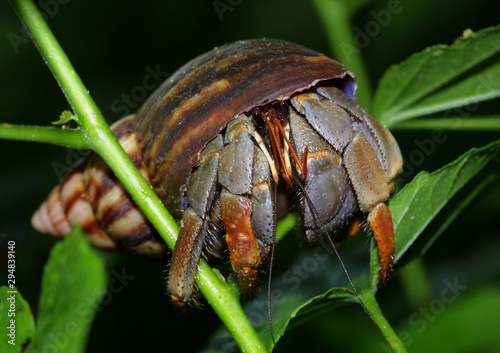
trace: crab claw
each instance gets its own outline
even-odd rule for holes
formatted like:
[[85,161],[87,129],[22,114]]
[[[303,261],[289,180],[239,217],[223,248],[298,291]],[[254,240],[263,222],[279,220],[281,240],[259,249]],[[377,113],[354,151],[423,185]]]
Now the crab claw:
[[394,231],[391,213],[385,203],[380,203],[368,214],[368,220],[377,244],[380,264],[380,271],[378,284],[382,285],[386,283],[392,270],[395,250],[394,241]]
[[224,190],[221,194],[221,200],[222,216],[226,232],[226,240],[230,254],[230,258],[233,269],[238,275],[238,280],[242,293],[247,296],[256,292],[257,270],[261,263],[259,246],[251,226],[251,218],[252,208],[251,201],[242,196],[232,194]]

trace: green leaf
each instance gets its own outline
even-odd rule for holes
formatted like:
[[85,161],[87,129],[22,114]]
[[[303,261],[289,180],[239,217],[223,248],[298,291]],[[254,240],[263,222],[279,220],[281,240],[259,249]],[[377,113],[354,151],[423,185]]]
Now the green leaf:
[[[500,345],[500,335],[498,335],[498,328],[500,313],[500,289],[499,285],[480,288],[469,288],[459,281],[459,289],[453,288],[455,292],[444,292],[451,295],[434,298],[429,304],[430,310],[424,314],[422,308],[414,313],[411,321],[405,320],[405,325],[398,331],[411,339],[406,342],[411,352],[439,352],[443,353],[460,352],[497,352]],[[449,279],[448,283],[453,285],[454,279]]]
[[72,233],[61,242],[55,245],[51,252],[49,260],[44,270],[42,289],[39,307],[39,314],[37,320],[37,328],[33,342],[30,346],[28,352],[44,352],[48,346],[55,350],[73,353],[85,351],[86,342],[89,330],[99,302],[106,289],[106,278],[104,261],[89,244],[87,238],[81,230],[75,228]]
[[[358,299],[351,289],[341,287],[332,288],[323,294],[314,297],[302,302],[298,298],[293,296],[287,297],[286,303],[281,303],[280,314],[273,316],[273,330],[276,343],[283,336],[286,330],[291,329],[318,316],[343,305],[354,303],[359,303]],[[266,323],[259,328],[259,333],[268,350],[272,351],[273,345],[268,324]]]
[[0,289],[0,322],[2,323],[0,327],[0,351],[13,353],[22,352],[24,345],[28,344],[32,338],[35,330],[34,319],[29,305],[24,299],[17,288],[12,289],[3,285]]
[[[442,214],[444,208],[466,184],[480,174],[500,152],[500,140],[481,148],[474,148],[452,162],[433,173],[421,172],[388,203],[393,215],[396,237],[396,263],[404,255],[435,217]],[[315,253],[311,250],[303,254],[281,278],[275,279],[273,286],[273,295],[277,295],[279,299],[273,309],[273,326],[274,336],[277,342],[286,331],[330,310],[348,303],[360,303],[351,289],[343,287],[335,287],[311,298],[307,292],[312,289],[320,289],[319,282],[328,282],[324,275],[335,266],[336,259],[332,257],[323,263],[316,258],[319,273],[324,274],[321,278],[313,278],[313,273],[304,272],[306,263],[312,263]],[[490,174],[484,178],[479,180],[464,192],[464,197],[447,212],[441,225],[435,234],[440,235],[442,231],[479,192],[483,190],[495,180],[495,175]],[[368,286],[356,277],[357,289],[362,292],[366,303],[367,297],[376,291],[377,285],[379,262],[375,243],[373,240],[370,261],[370,281]],[[260,296],[260,305],[256,299],[250,306],[255,308],[247,314],[252,318],[254,314],[260,318],[259,334],[268,348],[273,348],[268,323],[265,317],[266,299]],[[213,336],[210,352],[223,351],[232,344],[223,330]],[[377,316],[377,323],[385,320],[381,312],[376,312],[376,303],[372,297],[374,303],[370,305],[370,311]],[[384,335],[393,332],[389,328],[383,327]],[[357,268],[348,263],[347,268],[351,271]],[[285,279],[288,286],[281,286]],[[287,294],[280,299],[282,292]],[[344,257],[344,261],[351,261]],[[339,277],[334,280],[338,283]]]
[[403,62],[390,68],[381,79],[374,100],[374,113],[386,126],[391,126],[401,121],[434,113],[457,107],[473,104],[500,96],[500,62],[498,58],[500,51],[500,26],[483,30],[476,33],[467,30],[463,36],[450,46],[442,45],[433,46],[411,56]]
[[480,194],[489,187],[494,188],[497,184],[500,177],[500,173],[491,174],[482,179],[476,181],[478,182],[467,187],[467,193],[456,203],[452,209],[446,212],[440,223],[439,227],[433,232],[431,239],[429,239],[421,250],[421,254],[425,254],[427,251],[434,243],[448,228],[458,217],[465,208]]
[[[351,289],[341,287],[346,281],[337,259],[331,252],[333,250],[317,246],[297,252],[285,272],[278,275],[273,275],[271,298],[272,321],[275,340],[278,341],[286,331],[337,307],[350,303],[357,303],[358,299]],[[272,341],[268,319],[268,297],[263,285],[259,295],[251,301],[246,303],[244,308],[246,314],[256,329],[266,349],[271,352]],[[236,345],[226,329],[220,328],[212,337],[204,352],[224,352],[236,350]],[[358,267],[358,253],[347,253],[344,259],[349,269],[356,273],[369,271],[365,263]],[[284,244],[280,242],[281,252],[283,246],[290,245],[297,248],[296,240],[288,236]],[[361,252],[366,260],[366,248]],[[282,259],[276,259],[277,264]],[[360,238],[361,244],[364,239]]]
[[[500,140],[481,148],[475,148],[467,152],[459,158],[433,173],[422,172],[390,201],[389,206],[393,215],[396,237],[396,257],[395,262],[397,262],[422,233],[430,223],[457,194],[468,183],[482,172],[500,152]],[[358,299],[349,288],[334,288],[320,295],[301,303],[299,297],[292,295],[288,295],[284,304],[289,310],[280,309],[280,313],[273,315],[273,327],[275,339],[279,340],[286,330],[305,322],[326,311],[348,303],[357,303]],[[460,212],[476,196],[496,179],[496,175],[490,175],[477,181],[458,203],[450,211],[446,213],[442,225],[437,229],[436,236],[440,235],[445,227],[458,216]],[[377,250],[373,240],[370,262],[370,283],[372,290],[376,291],[379,264]],[[267,324],[262,324],[259,331],[263,341],[271,348],[272,342]],[[377,313],[379,320],[385,320],[381,313]],[[375,304],[370,306],[370,310],[374,310]],[[365,289],[358,286],[358,290]]]
[[66,110],[61,113],[60,118],[58,121],[52,122],[53,125],[63,125],[69,123],[70,121],[74,121],[78,123],[79,124],[80,123],[78,119],[74,114],[69,111],[66,111]]
[[[424,171],[420,173],[395,196],[389,202],[389,207],[392,213],[396,238],[396,250],[395,263],[400,259],[429,224],[455,195],[472,179],[480,173],[493,160],[498,157],[500,150],[500,140],[480,148],[473,148],[454,161],[434,172],[430,173]],[[372,271],[377,270],[372,267]],[[463,205],[458,207],[463,208]]]
[[[285,332],[326,312],[343,305],[354,303],[358,303],[358,299],[350,289],[341,288],[333,288],[320,295],[305,300],[301,292],[289,293],[280,300],[278,305],[274,307],[272,319],[273,321],[273,332],[276,343],[283,336]],[[258,319],[259,324],[257,330],[266,348],[270,353],[273,349],[273,344],[265,307],[267,304],[267,300],[262,298],[257,305],[259,309],[248,312],[249,317]],[[209,353],[233,351],[236,347],[225,328],[221,328],[215,332],[210,341],[208,347],[202,352]]]
[[[405,120],[392,127],[393,130],[432,130],[477,131],[500,131],[500,115],[491,115],[487,116],[481,115],[480,116],[454,117],[433,116],[411,120]],[[466,109],[463,113],[468,114]]]
[[[424,231],[450,201],[467,183],[480,174],[485,167],[500,154],[500,140],[483,147],[471,149],[449,164],[432,173],[422,171],[417,176],[389,201],[389,208],[392,214],[395,234],[395,244],[396,252],[394,261],[395,265],[417,240]],[[496,175],[490,174],[479,180],[475,180],[476,184],[472,185],[468,191],[464,193],[461,200],[456,200],[457,204],[449,210],[440,215],[442,219],[440,224],[430,240],[422,246],[424,252],[470,202],[487,186],[496,180]],[[370,285],[375,292],[377,286],[379,263],[376,242],[372,240],[370,255]]]

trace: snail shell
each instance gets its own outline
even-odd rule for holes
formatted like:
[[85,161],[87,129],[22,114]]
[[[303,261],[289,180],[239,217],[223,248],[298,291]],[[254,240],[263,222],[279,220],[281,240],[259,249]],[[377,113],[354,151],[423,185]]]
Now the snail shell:
[[[292,43],[266,39],[242,41],[219,47],[188,62],[164,82],[135,114],[116,123],[112,130],[134,163],[175,218],[183,223],[173,258],[168,289],[176,303],[188,302],[192,296],[197,263],[202,253],[209,259],[224,258],[228,247],[232,265],[244,290],[250,290],[255,281],[256,269],[264,262],[274,241],[277,171],[287,169],[296,183],[303,184],[300,204],[307,242],[314,242],[324,235],[324,229],[335,232],[349,223],[356,212],[368,214],[368,222],[375,234],[381,259],[381,282],[385,281],[392,267],[394,240],[391,215],[385,203],[394,190],[394,179],[402,171],[402,158],[397,143],[385,127],[354,103],[356,84],[354,75],[339,63],[319,53]],[[96,154],[92,154],[70,172],[33,217],[33,226],[43,232],[65,236],[74,224],[81,224],[94,245],[109,250],[128,250],[152,257],[165,257],[169,252],[147,220],[102,160]],[[243,189],[233,183],[239,178],[234,169],[249,181]],[[283,135],[271,136],[270,130],[282,125]],[[289,150],[297,150],[295,163],[289,162]],[[258,143],[258,131],[266,135]],[[283,155],[286,161],[278,163],[278,155]],[[264,120],[264,125],[259,127],[258,115]],[[292,142],[285,143],[288,134]]]

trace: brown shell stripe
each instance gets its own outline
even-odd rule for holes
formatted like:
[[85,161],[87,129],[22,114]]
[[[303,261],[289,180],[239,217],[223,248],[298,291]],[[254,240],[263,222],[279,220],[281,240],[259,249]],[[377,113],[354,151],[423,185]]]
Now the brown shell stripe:
[[138,112],[136,122],[137,135],[143,151],[144,162],[149,172],[153,187],[170,211],[177,217],[181,208],[179,190],[196,164],[201,150],[212,139],[233,119],[239,114],[272,101],[284,99],[295,93],[306,89],[320,81],[348,76],[354,81],[352,74],[335,61],[304,47],[281,41],[272,41],[253,40],[239,42],[230,46],[224,46],[194,59],[180,69],[160,87]]

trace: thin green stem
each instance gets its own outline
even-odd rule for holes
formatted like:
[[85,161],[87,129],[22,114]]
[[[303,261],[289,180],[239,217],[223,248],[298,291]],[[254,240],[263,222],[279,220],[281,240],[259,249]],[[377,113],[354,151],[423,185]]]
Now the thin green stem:
[[218,315],[242,351],[243,352],[268,352],[257,333],[253,328],[249,320],[241,307],[239,291],[237,287],[229,286],[223,279],[219,278],[206,262],[201,261],[196,276],[197,283],[202,293],[209,304]]
[[295,226],[297,222],[297,217],[294,213],[289,213],[288,215],[279,222],[276,228],[276,243],[279,243],[286,235],[292,231]]
[[394,123],[389,126],[391,130],[429,130],[436,129],[464,131],[493,131],[491,130],[500,131],[500,119],[497,115],[493,117],[484,117],[452,118],[420,119],[408,120]]
[[5,124],[0,124],[0,138],[3,139],[23,141],[48,143],[60,146],[78,149],[89,149],[91,146],[81,130],[75,129],[70,129],[62,130],[62,128],[19,125],[13,125],[3,123]]
[[377,324],[382,333],[388,342],[390,346],[395,352],[400,353],[406,352],[406,349],[401,341],[386,319],[381,310],[375,298],[375,292],[371,290],[367,290],[367,291],[360,293],[360,295],[368,310]]
[[345,0],[313,0],[318,14],[328,35],[330,47],[334,54],[336,59],[352,71],[356,75],[358,83],[357,100],[360,106],[368,110],[371,110],[372,90],[371,85],[364,62],[361,56],[361,49],[356,45],[349,12],[347,8]]
[[19,15],[39,50],[65,94],[78,119],[83,133],[89,144],[107,163],[135,201],[171,248],[175,246],[176,235],[178,231],[178,227],[175,221],[165,209],[156,195],[135,167],[117,141],[92,98],[64,52],[33,2],[28,0],[15,0],[14,4]]
[[372,237],[371,243],[370,258],[370,270],[369,289],[361,293],[360,294],[361,298],[371,315],[392,349],[396,352],[406,352],[406,350],[399,338],[390,325],[384,316],[375,298],[375,294],[378,288],[379,270],[378,272],[380,262],[376,242]]
[[[15,0],[14,5],[17,11],[43,56],[63,90],[81,125],[83,135],[93,149],[104,159],[144,213],[172,250],[174,248],[178,230],[178,226],[151,188],[140,174],[116,140],[97,107],[65,54],[35,6],[30,0]],[[197,284],[200,289],[233,336],[243,352],[266,352],[264,346],[243,311],[236,294],[216,275],[205,261],[201,261],[197,276]]]

